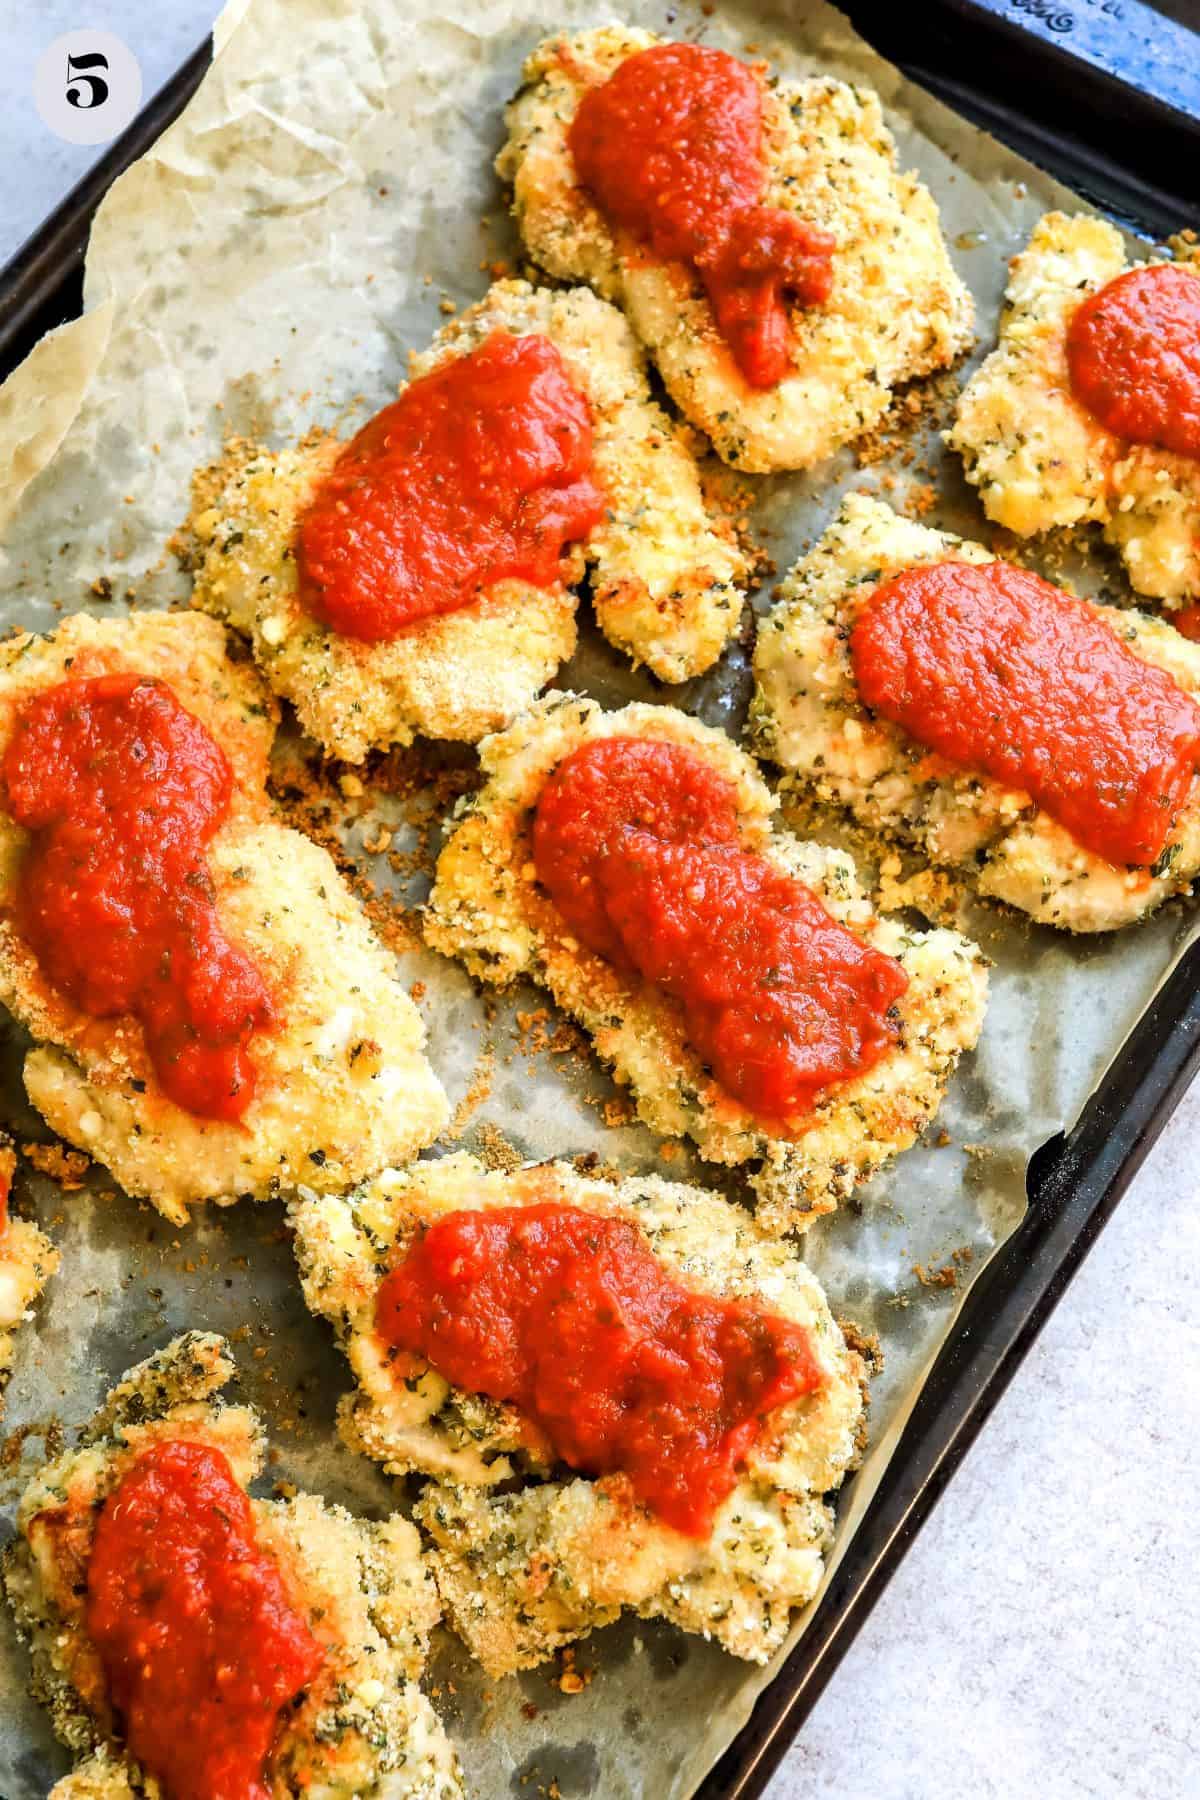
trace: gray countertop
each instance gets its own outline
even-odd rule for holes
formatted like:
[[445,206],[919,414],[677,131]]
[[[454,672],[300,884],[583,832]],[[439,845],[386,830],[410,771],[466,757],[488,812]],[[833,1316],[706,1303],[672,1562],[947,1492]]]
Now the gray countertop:
[[[1185,1101],[822,1698],[770,1789],[770,1800],[862,1795],[877,1800],[983,1800],[1171,1797],[1200,1794],[1200,1556],[1194,1519],[1200,1415],[1200,1094]],[[98,154],[57,141],[40,122],[32,99],[33,66],[53,38],[84,23],[116,31],[138,56],[148,97],[206,34],[212,0],[102,0],[0,0],[7,101],[0,116],[0,259],[6,260]]]

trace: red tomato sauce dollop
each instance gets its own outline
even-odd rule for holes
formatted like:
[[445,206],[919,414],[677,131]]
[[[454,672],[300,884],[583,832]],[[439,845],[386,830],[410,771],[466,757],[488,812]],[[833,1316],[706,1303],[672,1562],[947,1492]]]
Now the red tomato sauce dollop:
[[664,1522],[689,1535],[704,1537],[771,1411],[822,1387],[824,1377],[804,1328],[751,1305],[695,1293],[665,1271],[633,1224],[560,1203],[450,1213],[423,1232],[387,1276],[377,1297],[377,1328],[386,1342],[423,1359],[455,1386],[515,1406],[545,1437],[555,1458],[589,1475],[625,1475],[636,1498]]
[[1200,642],[1200,603],[1190,603],[1169,617],[1169,623],[1183,636],[1193,642]]
[[698,45],[674,43],[651,47],[624,60],[607,81],[585,93],[569,129],[569,145],[580,181],[610,223],[624,230],[662,260],[683,262],[696,271],[710,302],[720,331],[745,379],[756,388],[772,388],[789,373],[791,344],[786,300],[805,306],[824,303],[832,292],[834,237],[785,210],[761,204],[766,180],[760,86],[752,70],[727,52]]
[[757,1113],[783,1122],[808,1109],[822,1089],[871,1068],[900,1036],[894,1007],[908,980],[898,961],[867,946],[832,918],[809,888],[740,845],[734,787],[693,751],[662,741],[609,737],[583,745],[561,763],[543,789],[533,827],[536,872],[570,928],[584,944],[620,968],[658,986],[681,1004],[688,1038],[729,1094]]
[[1131,442],[1149,444],[1187,457],[1200,458],[1200,274],[1169,263],[1125,272],[1086,298],[1074,312],[1067,331],[1066,350],[1071,386],[1076,398],[1107,430]]
[[269,1800],[264,1774],[282,1712],[314,1678],[322,1659],[321,1649],[289,1598],[277,1563],[259,1548],[249,1502],[221,1451],[182,1440],[158,1442],[137,1459],[99,1513],[87,1575],[86,1627],[100,1654],[112,1703],[120,1715],[131,1753],[164,1784],[168,1800]]
[[47,978],[80,1010],[96,1019],[131,1014],[140,1021],[157,1077],[170,1099],[197,1116],[231,1121],[241,1117],[254,1095],[254,1070],[248,1046],[251,1035],[273,1023],[274,1011],[262,977],[252,960],[226,937],[218,918],[205,851],[227,814],[234,778],[223,750],[162,682],[125,673],[67,680],[32,697],[20,710],[2,763],[7,810],[33,837],[21,869],[16,900],[16,920]]
[[905,571],[878,587],[852,628],[850,647],[859,692],[866,705],[960,769],[980,772],[1028,794],[1083,847],[1113,864],[1149,868],[1160,856],[1200,763],[1200,708],[1164,672],[1142,661],[1086,606],[1029,571],[999,561],[982,566],[949,562]]
[[592,471],[593,430],[589,402],[573,384],[559,351],[545,337],[495,333],[473,352],[447,362],[413,383],[349,442],[301,520],[297,544],[300,596],[309,611],[341,634],[370,643],[388,641],[423,620],[470,605],[482,589],[509,577],[547,588],[558,580],[564,547],[586,536],[604,515],[605,503]]

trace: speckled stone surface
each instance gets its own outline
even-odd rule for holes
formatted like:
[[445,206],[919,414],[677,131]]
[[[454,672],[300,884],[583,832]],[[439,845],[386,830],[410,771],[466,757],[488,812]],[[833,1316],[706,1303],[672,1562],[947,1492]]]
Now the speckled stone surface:
[[824,1695],[771,1789],[771,1800],[815,1800],[851,1794],[882,1800],[1026,1800],[1148,1800],[1200,1795],[1200,1566],[1194,1500],[1200,1459],[1200,1087],[1185,1099]]
[[[1198,1088],[1183,1104],[825,1694],[769,1790],[770,1800],[870,1796],[872,1800],[1080,1800],[1174,1800],[1200,1794],[1200,1539],[1195,1522],[1200,1440],[1200,1092]],[[6,260],[97,155],[53,140],[37,118],[30,90],[37,56],[54,37],[84,22],[116,31],[138,56],[148,97],[202,39],[215,9],[204,0],[0,1],[0,37],[5,49],[5,103],[0,113],[0,260]]]

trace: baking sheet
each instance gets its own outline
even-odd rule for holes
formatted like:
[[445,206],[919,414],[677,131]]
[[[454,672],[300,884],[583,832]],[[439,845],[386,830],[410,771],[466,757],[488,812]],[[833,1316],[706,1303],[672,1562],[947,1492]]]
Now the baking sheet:
[[[450,0],[434,18],[396,0],[238,0],[218,24],[216,62],[197,97],[151,153],[118,181],[97,217],[87,269],[84,318],[45,341],[0,392],[0,619],[44,629],[64,610],[172,604],[187,587],[164,544],[186,511],[189,474],[234,430],[286,441],[313,423],[343,424],[391,398],[406,356],[488,283],[480,265],[516,253],[490,166],[523,56],[547,29],[605,22],[607,12],[568,0],[548,19],[526,0]],[[841,1502],[837,1556],[863,1511],[970,1281],[1021,1219],[1028,1154],[1073,1119],[1187,938],[1190,915],[1178,906],[1118,940],[1070,942],[977,907],[968,923],[997,963],[981,1050],[963,1066],[935,1130],[853,1205],[809,1234],[807,1252],[839,1312],[880,1337],[887,1365],[874,1386],[871,1451]],[[82,1422],[111,1378],[184,1325],[231,1331],[249,1396],[264,1408],[278,1453],[268,1479],[290,1478],[366,1511],[387,1511],[404,1493],[336,1444],[331,1423],[346,1367],[301,1302],[278,1206],[213,1211],[179,1234],[96,1173],[73,1193],[27,1173],[21,1191],[63,1247],[63,1267],[18,1351],[0,1485],[5,1520],[54,1420]],[[686,1797],[737,1730],[768,1676],[665,1628],[624,1621],[579,1647],[584,1692],[563,1695],[554,1665],[507,1682],[485,1682],[447,1638],[432,1678],[475,1793]],[[719,16],[634,1],[624,16],[658,30],[768,55],[786,73],[833,72],[880,89],[906,165],[918,167],[939,201],[954,256],[977,301],[981,348],[993,334],[1007,260],[1046,205],[1072,202],[1062,189],[902,80],[824,5],[724,6]],[[458,1143],[494,1152],[498,1133],[526,1157],[593,1151],[621,1168],[716,1180],[683,1149],[666,1161],[649,1132],[605,1122],[613,1087],[563,1045],[545,1000],[531,988],[489,1006],[458,970],[396,931],[405,976],[421,985],[433,1059],[460,1110]],[[813,476],[758,481],[754,526],[781,571],[826,522],[845,488],[859,485],[950,529],[991,537],[954,464],[936,448],[937,411],[909,422],[885,457],[862,468],[848,452]],[[423,897],[432,803],[403,760],[349,801],[333,785],[306,806],[381,887]],[[588,627],[562,680],[616,706],[633,697],[672,702],[736,732],[746,701],[746,649],[735,647],[714,674],[674,691],[639,677]],[[25,1692],[26,1663],[5,1617],[0,1626],[0,1797],[39,1800],[66,1761]],[[44,1135],[21,1098],[17,1033],[3,1049],[3,1112],[22,1143]],[[1071,569],[1083,590],[1127,597],[1112,561],[1098,557]],[[385,825],[400,869],[368,851]],[[298,752],[281,747],[281,787]]]

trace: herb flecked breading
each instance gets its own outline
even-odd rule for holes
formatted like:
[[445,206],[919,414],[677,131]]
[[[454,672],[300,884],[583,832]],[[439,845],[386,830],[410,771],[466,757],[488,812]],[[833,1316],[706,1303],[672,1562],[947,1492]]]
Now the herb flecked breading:
[[761,78],[767,179],[763,203],[791,211],[835,236],[833,294],[824,306],[791,309],[794,369],[774,390],[756,390],[744,380],[716,327],[709,302],[684,265],[657,263],[614,234],[577,182],[566,135],[583,93],[606,80],[624,59],[661,41],[649,32],[613,25],[545,40],[524,64],[524,85],[507,109],[508,139],[497,161],[497,172],[513,189],[513,213],[530,257],[559,280],[584,281],[624,309],[684,417],[707,434],[721,458],[747,473],[808,468],[879,424],[898,385],[950,365],[972,340],[973,304],[947,253],[935,201],[917,177],[897,171],[895,146],[874,91],[823,77],[794,82]]
[[[1067,328],[1080,302],[1129,268],[1122,234],[1110,223],[1094,217],[1053,212],[1040,219],[1025,250],[1013,258],[997,345],[964,388],[947,442],[962,455],[968,479],[978,488],[987,517],[1023,537],[1097,521],[1121,555],[1135,592],[1175,607],[1200,598],[1200,461],[1151,446],[1131,444],[1111,434],[1072,393],[1066,357]],[[1193,246],[1185,253],[1200,278],[1200,255]]]
[[[863,894],[849,855],[772,829],[773,799],[751,758],[725,735],[665,706],[632,705],[610,714],[576,694],[551,693],[511,727],[480,745],[485,784],[459,808],[440,859],[424,924],[429,944],[460,960],[479,980],[501,986],[524,974],[544,985],[562,1008],[582,1025],[619,1082],[630,1087],[640,1117],[660,1135],[691,1137],[707,1160],[724,1164],[760,1163],[751,1179],[761,1223],[775,1230],[799,1229],[831,1209],[894,1154],[908,1147],[936,1112],[960,1054],[978,1039],[986,1000],[986,967],[977,948],[951,929],[920,930],[875,912]],[[900,1039],[870,1070],[827,1090],[786,1127],[759,1118],[718,1085],[687,1039],[681,1007],[651,984],[630,982],[609,961],[578,944],[536,878],[530,839],[533,810],[554,768],[581,744],[605,736],[637,736],[677,743],[699,754],[734,785],[744,845],[810,886],[831,914],[872,946],[899,959],[910,981],[898,1004]]]
[[[305,1296],[312,1310],[332,1321],[358,1383],[341,1407],[345,1439],[395,1472],[430,1475],[415,1514],[433,1541],[430,1562],[450,1621],[491,1675],[534,1665],[627,1609],[712,1637],[733,1654],[760,1663],[782,1642],[792,1612],[815,1592],[833,1527],[829,1496],[859,1459],[863,1425],[863,1366],[828,1310],[821,1288],[792,1245],[762,1233],[750,1216],[717,1195],[650,1176],[614,1182],[583,1176],[562,1162],[491,1174],[471,1156],[460,1154],[380,1176],[347,1196],[301,1195],[290,1207]],[[453,1388],[419,1359],[392,1355],[374,1330],[377,1293],[390,1261],[420,1226],[452,1211],[549,1202],[628,1219],[671,1274],[699,1292],[752,1301],[805,1327],[826,1380],[817,1392],[776,1409],[706,1540],[689,1538],[658,1521],[617,1482],[556,1473],[537,1458],[514,1410]]]
[[[265,1778],[271,1800],[462,1800],[463,1790],[454,1752],[436,1715],[417,1685],[440,1608],[415,1527],[398,1516],[377,1524],[360,1520],[310,1494],[286,1500],[251,1500],[258,1544],[276,1560],[292,1601],[323,1648],[322,1664],[310,1687],[282,1717]],[[107,1697],[102,1664],[86,1630],[86,1567],[98,1510],[138,1454],[157,1442],[182,1440],[211,1446],[223,1453],[243,1488],[262,1472],[267,1445],[254,1410],[218,1398],[236,1371],[222,1338],[193,1331],[182,1335],[127,1374],[108,1396],[78,1446],[36,1473],[20,1501],[16,1539],[4,1557],[4,1584],[21,1633],[31,1645],[34,1695],[49,1709],[56,1734],[82,1761],[52,1792],[51,1800],[154,1800],[161,1788],[125,1752]]]
[[[31,1315],[31,1310],[59,1263],[59,1253],[48,1236],[32,1221],[8,1215],[0,1207],[0,1418],[3,1414],[4,1393],[11,1375],[15,1333]],[[4,1186],[6,1198],[16,1168],[16,1157],[4,1134],[0,1132],[0,1182]]]
[[359,763],[371,748],[409,743],[416,734],[472,742],[504,725],[534,698],[576,647],[576,585],[590,567],[597,621],[613,643],[664,680],[678,682],[709,669],[740,623],[747,566],[730,525],[707,503],[686,435],[651,398],[641,351],[622,315],[585,289],[557,292],[502,280],[482,301],[441,329],[429,350],[411,360],[413,380],[476,348],[492,331],[548,337],[592,409],[594,474],[607,499],[606,517],[566,558],[563,581],[546,589],[512,578],[495,584],[469,605],[420,622],[386,643],[364,644],[327,628],[300,605],[294,547],[298,520],[342,447],[321,436],[275,454],[242,442],[231,445],[222,464],[199,475],[189,525],[196,568],[193,602],[247,634],[267,682],[294,705],[305,729],[332,754]]
[[0,1000],[35,1037],[23,1069],[29,1098],[59,1135],[108,1167],[127,1193],[148,1198],[166,1217],[182,1224],[194,1204],[266,1197],[299,1180],[335,1189],[409,1156],[433,1140],[449,1116],[447,1099],[424,1054],[424,1030],[419,1014],[328,853],[275,819],[265,783],[276,718],[274,704],[251,667],[228,660],[223,628],[203,616],[145,613],[106,622],[75,614],[44,639],[24,635],[0,645],[0,747],[8,741],[16,712],[29,697],[65,679],[130,670],[163,680],[223,749],[235,774],[229,813],[206,852],[221,924],[264,972],[280,1021],[251,1040],[259,1085],[239,1123],[201,1119],[172,1103],[159,1086],[139,1022],[130,1016],[101,1020],[84,1015],[46,981],[14,922],[12,906],[27,834],[0,812]]
[[[1118,868],[1083,847],[1025,794],[984,776],[953,770],[885,719],[871,716],[858,697],[848,645],[848,628],[880,582],[905,568],[955,560],[981,564],[996,560],[982,546],[904,519],[879,500],[858,494],[849,496],[824,536],[783,581],[775,609],[761,622],[755,656],[756,691],[751,710],[751,731],[760,754],[785,770],[784,790],[842,807],[882,839],[914,846],[938,866],[968,871],[981,895],[1013,905],[1043,923],[1077,932],[1108,931],[1136,921],[1173,893],[1188,889],[1200,867],[1200,793],[1195,785],[1173,828],[1167,850],[1152,870]],[[1158,618],[1097,604],[1092,608],[1143,661],[1162,669],[1184,690],[1200,697],[1200,651]]]

